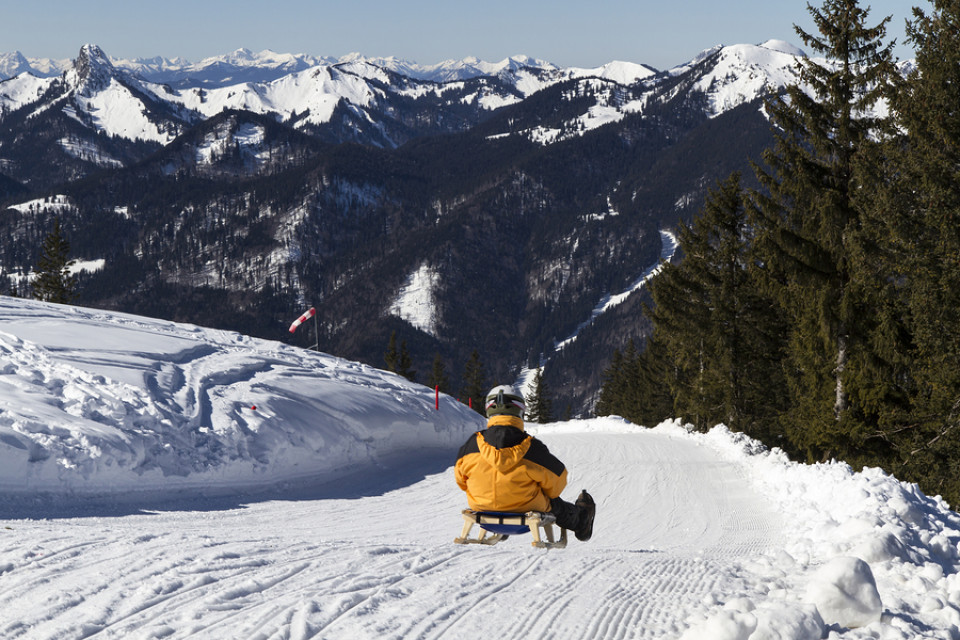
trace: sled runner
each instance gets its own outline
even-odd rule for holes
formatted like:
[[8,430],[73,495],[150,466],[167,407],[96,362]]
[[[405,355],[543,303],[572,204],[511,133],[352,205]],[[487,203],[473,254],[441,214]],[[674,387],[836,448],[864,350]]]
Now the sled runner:
[[[456,538],[454,542],[458,544],[476,544],[493,545],[511,535],[529,533],[533,536],[532,546],[539,548],[565,548],[567,541],[567,530],[562,528],[559,540],[554,535],[555,518],[552,514],[534,511],[523,513],[480,511],[465,509],[462,513],[464,520],[464,526],[460,537]],[[476,538],[469,537],[474,524],[479,525],[479,533]],[[540,528],[542,527],[546,541],[541,536]]]

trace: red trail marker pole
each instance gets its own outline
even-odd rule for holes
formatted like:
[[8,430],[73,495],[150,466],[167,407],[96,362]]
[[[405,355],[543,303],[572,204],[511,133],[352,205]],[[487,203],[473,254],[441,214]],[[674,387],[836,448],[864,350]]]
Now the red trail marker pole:
[[435,385],[435,409],[439,411],[439,385]]

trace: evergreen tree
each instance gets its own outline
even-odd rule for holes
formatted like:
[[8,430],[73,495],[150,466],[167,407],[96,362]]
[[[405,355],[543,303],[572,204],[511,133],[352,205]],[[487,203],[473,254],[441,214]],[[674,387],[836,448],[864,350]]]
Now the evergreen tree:
[[619,349],[614,349],[610,363],[603,373],[603,382],[595,411],[596,416],[620,415],[625,407],[625,402],[627,382],[627,374],[623,356]]
[[884,232],[882,241],[891,299],[896,305],[884,315],[886,331],[877,335],[889,360],[899,365],[890,396],[909,399],[890,408],[880,423],[877,438],[895,448],[896,458],[887,468],[902,478],[919,482],[927,493],[939,493],[955,505],[960,503],[960,353],[960,191],[960,47],[960,2],[935,0],[930,14],[914,8],[914,18],[907,26],[908,40],[916,46],[916,66],[890,99],[898,135],[891,138],[882,166],[887,170],[873,220]]
[[776,133],[775,147],[764,155],[766,168],[754,167],[764,190],[756,195],[755,219],[758,245],[770,286],[789,315],[790,337],[787,362],[792,403],[790,436],[809,458],[844,457],[858,452],[871,428],[862,418],[863,408],[851,402],[861,394],[853,385],[869,375],[853,369],[850,365],[867,366],[871,313],[865,304],[865,287],[871,286],[859,262],[866,241],[862,230],[864,181],[863,154],[879,124],[869,116],[893,70],[891,45],[882,45],[888,17],[873,27],[866,26],[869,10],[861,9],[856,0],[826,0],[820,10],[807,5],[820,36],[795,29],[810,51],[828,62],[821,64],[807,57],[800,64],[800,84],[813,89],[810,97],[797,84],[788,88],[785,96],[766,105]]
[[667,371],[670,370],[663,350],[655,340],[649,338],[643,351],[638,351],[631,339],[623,353],[615,349],[610,365],[604,370],[603,381],[595,411],[597,416],[618,415],[638,425],[654,426],[666,419],[674,417],[673,401],[668,383]]
[[637,364],[639,360],[639,353],[634,340],[630,338],[623,354],[621,391],[622,417],[633,419],[636,415],[640,394],[640,382]]
[[671,388],[676,414],[704,431],[721,422],[734,429],[765,440],[774,432],[777,410],[784,406],[778,399],[786,396],[781,367],[784,324],[773,301],[761,293],[755,272],[745,199],[738,174],[733,174],[709,195],[702,213],[691,225],[680,225],[679,247],[685,258],[679,263],[668,265],[650,287],[655,306],[649,313],[670,365],[663,372],[671,374],[662,381]]
[[465,366],[463,374],[463,386],[462,391],[463,401],[469,403],[473,409],[482,415],[486,414],[484,406],[486,393],[489,389],[484,366],[477,350],[473,350],[469,359]]
[[392,330],[387,350],[384,354],[384,359],[386,366],[386,370],[397,373],[399,369],[400,359],[400,353],[397,347],[397,332]]
[[525,398],[526,410],[526,418],[528,422],[533,422],[541,424],[551,422],[555,420],[552,409],[552,399],[548,387],[543,379],[542,367],[538,367],[533,382],[533,388],[530,396]]
[[439,388],[440,392],[449,393],[449,380],[446,374],[444,362],[439,352],[436,352],[430,375],[427,382],[427,386],[431,388]]
[[412,370],[412,359],[409,353],[406,341],[405,340],[401,342],[400,352],[397,361],[397,373],[414,383],[416,379],[416,370]]
[[70,268],[76,261],[69,259],[70,244],[62,232],[59,218],[55,218],[53,230],[45,237],[42,247],[42,254],[38,261],[36,268],[36,278],[33,284],[34,298],[48,302],[63,303],[72,302],[76,297],[77,278],[70,273]]
[[644,349],[638,356],[634,368],[637,381],[637,399],[635,405],[625,413],[624,417],[637,424],[652,427],[668,419],[676,417],[669,381],[675,373],[675,367],[668,360],[666,350],[654,333],[647,341]]
[[[694,273],[702,268],[702,252],[685,255],[680,264],[666,264],[656,279],[651,283],[650,291],[654,306],[646,310],[654,325],[654,334],[664,349],[664,355],[670,364],[668,377],[661,382],[669,388],[675,416],[691,423],[699,430],[704,431],[718,422],[711,411],[719,402],[716,376],[720,373],[710,360],[710,339],[715,333],[711,326],[713,300],[708,293],[709,282],[699,279],[709,277],[708,273]],[[681,224],[679,232],[680,250],[684,252],[694,236],[689,227]]]

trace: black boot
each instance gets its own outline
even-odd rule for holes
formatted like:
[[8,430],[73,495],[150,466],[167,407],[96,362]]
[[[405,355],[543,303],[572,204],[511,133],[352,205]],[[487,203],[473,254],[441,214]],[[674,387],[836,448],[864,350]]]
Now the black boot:
[[575,531],[576,538],[581,541],[588,541],[592,536],[593,525],[595,514],[595,500],[583,489],[574,504],[580,509],[579,523]]

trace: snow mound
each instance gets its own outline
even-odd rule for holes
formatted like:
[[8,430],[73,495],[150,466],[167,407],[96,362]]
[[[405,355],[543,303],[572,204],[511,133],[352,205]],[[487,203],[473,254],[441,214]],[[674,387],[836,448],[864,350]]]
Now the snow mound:
[[816,572],[807,588],[806,595],[807,600],[816,604],[817,609],[827,622],[850,628],[863,627],[871,623],[881,621],[882,603],[873,574],[868,564],[859,558],[851,557],[839,557],[831,560]]
[[690,628],[681,636],[681,640],[820,640],[824,637],[825,625],[816,607],[812,605],[790,606],[772,606],[768,604],[754,605],[750,600],[734,600],[720,613],[708,620]]
[[447,397],[436,412],[433,391],[388,372],[322,354],[231,333],[125,315],[0,297],[0,494],[113,495],[142,492],[199,491],[205,494],[245,490],[301,479],[323,479],[397,455],[425,449],[457,447],[482,422],[474,411]]

